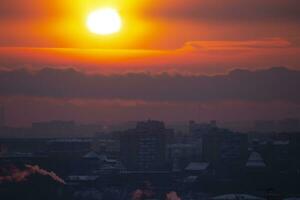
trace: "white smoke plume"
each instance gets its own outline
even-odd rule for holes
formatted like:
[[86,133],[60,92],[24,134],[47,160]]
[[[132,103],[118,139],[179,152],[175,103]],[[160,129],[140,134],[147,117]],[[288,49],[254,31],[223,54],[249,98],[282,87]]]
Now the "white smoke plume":
[[139,189],[135,190],[132,194],[132,200],[141,200],[143,197],[143,191]]
[[136,189],[132,194],[132,200],[139,200],[152,198],[155,194],[153,190],[152,184],[148,181],[145,181],[143,184],[142,188],[140,189]]
[[181,199],[177,194],[175,191],[172,191],[166,194],[166,200],[181,200]]
[[50,172],[46,170],[41,168],[37,165],[31,166],[33,165],[24,165],[33,173],[35,173],[40,174],[45,176],[49,176],[54,180],[62,184],[66,184],[64,180],[57,175],[52,171]]
[[34,174],[39,174],[44,176],[48,176],[52,178],[54,180],[62,184],[65,184],[65,181],[54,173],[53,171],[50,172],[46,170],[41,168],[37,165],[25,165],[26,169],[23,170],[15,167],[15,166],[10,167],[9,169],[5,169],[6,172],[7,170],[9,174],[7,175],[0,175],[0,183],[5,182],[19,182],[26,181],[28,177],[29,177]]

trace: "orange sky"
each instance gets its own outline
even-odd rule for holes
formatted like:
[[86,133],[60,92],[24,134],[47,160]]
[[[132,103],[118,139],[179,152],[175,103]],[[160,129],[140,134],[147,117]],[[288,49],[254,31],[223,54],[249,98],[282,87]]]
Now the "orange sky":
[[[75,120],[87,122],[106,120],[138,120],[150,118],[175,121],[192,119],[207,120],[211,119],[226,120],[277,119],[288,117],[299,117],[299,104],[297,88],[299,73],[291,69],[300,70],[300,0],[145,0],[0,0],[0,75],[1,87],[0,104],[5,105],[7,121],[8,125],[28,125],[34,121],[57,119]],[[66,95],[69,91],[63,91],[61,97],[50,95],[62,89],[61,85],[73,85],[67,81],[93,73],[106,74],[104,79],[111,80],[112,87],[111,92],[117,96],[105,96],[74,99]],[[184,84],[203,79],[197,74],[227,74],[224,79],[229,81],[237,77],[235,84],[223,90],[218,87],[208,90],[208,94],[222,94],[226,97],[239,92],[231,88],[235,85],[247,94],[255,91],[255,96],[263,99],[268,93],[270,98],[264,101],[253,99],[243,99],[244,93],[233,99],[219,98],[202,101],[196,98],[184,99],[186,93],[200,90],[203,85],[197,84],[188,87]],[[121,31],[112,35],[96,35],[89,32],[86,26],[86,20],[89,13],[102,7],[111,7],[117,10],[121,16],[123,25]],[[135,87],[136,80],[127,80],[128,72],[136,72],[139,81],[153,77],[167,78],[162,84],[166,90],[161,93],[151,95],[147,93],[156,81]],[[258,89],[265,89],[266,84],[252,90],[261,74],[269,79],[269,85],[277,84],[276,90],[268,89],[256,94]],[[246,82],[243,78],[247,74],[252,77],[251,72],[238,70],[231,74],[226,72],[239,68],[243,68],[252,71],[258,70],[255,77]],[[82,88],[79,92],[83,94],[87,91],[105,92],[100,82],[90,88]],[[130,97],[131,93],[141,93],[147,91],[141,99]],[[174,76],[175,84],[168,85],[170,77],[174,72],[179,76]],[[290,70],[284,68],[262,71],[275,66],[287,66]],[[50,68],[73,68],[77,70],[55,70]],[[36,73],[38,77],[31,76],[33,70],[44,69]],[[158,98],[165,95],[171,97],[168,101]],[[121,83],[117,82],[123,75],[127,81]],[[182,81],[179,74],[183,74],[189,81]],[[57,85],[58,78],[68,76]],[[214,86],[219,85],[212,82],[203,86]],[[84,83],[75,81],[77,87]],[[30,70],[17,71],[19,68],[25,68]],[[212,81],[219,77],[211,76]],[[186,89],[195,86],[193,91]],[[169,71],[170,75],[162,74]],[[173,93],[169,90],[172,85]],[[122,90],[123,86],[129,87]],[[6,70],[12,70],[11,74]],[[47,82],[41,84],[42,80]],[[36,92],[42,90],[41,94]],[[292,73],[295,77],[291,78]]]
[[[295,0],[275,0],[271,2],[267,0],[242,1],[236,0],[221,1],[211,0],[189,0],[185,1],[175,0],[166,0],[162,2],[157,0],[136,0],[122,1],[118,0],[104,1],[88,0],[84,1],[58,0],[1,0],[0,5],[0,64],[2,68],[10,68],[30,66],[40,68],[45,66],[62,67],[74,66],[82,70],[105,72],[120,72],[136,70],[157,72],[166,71],[173,71],[191,73],[221,73],[233,68],[262,68],[282,65],[298,69],[300,61],[299,55],[300,33],[300,2]],[[124,24],[121,32],[108,36],[101,36],[90,33],[86,28],[85,21],[89,12],[105,6],[115,7],[120,13]]]

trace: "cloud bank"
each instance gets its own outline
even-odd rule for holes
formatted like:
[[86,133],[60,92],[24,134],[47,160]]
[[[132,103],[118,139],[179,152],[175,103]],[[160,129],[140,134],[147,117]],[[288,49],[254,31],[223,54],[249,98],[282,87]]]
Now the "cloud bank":
[[28,96],[62,98],[112,99],[152,101],[195,101],[199,102],[222,101],[276,101],[300,102],[300,94],[297,89],[300,84],[300,71],[292,70],[280,67],[264,70],[252,71],[244,70],[234,70],[229,73],[224,75],[204,76],[199,75],[195,76],[173,75],[165,73],[160,74],[132,73],[116,75],[88,75],[84,73],[70,69],[63,70],[47,68],[34,72],[24,70],[0,71],[0,96]]

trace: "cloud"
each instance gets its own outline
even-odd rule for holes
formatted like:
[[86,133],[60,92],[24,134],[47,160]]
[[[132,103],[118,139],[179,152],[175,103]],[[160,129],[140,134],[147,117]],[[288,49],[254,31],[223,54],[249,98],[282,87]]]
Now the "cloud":
[[[136,121],[151,119],[163,120],[167,122],[174,121],[187,121],[191,119],[206,121],[213,119],[220,121],[244,121],[260,119],[275,119],[279,120],[285,118],[300,118],[300,106],[299,102],[272,101],[261,102],[253,101],[225,101],[191,102],[183,101],[179,102],[153,101],[114,100],[110,99],[105,100],[99,99],[90,99],[82,98],[78,99],[22,96],[10,96],[8,97],[0,97],[0,105],[5,105],[5,117],[6,125],[13,126],[31,126],[31,122],[57,120],[64,120],[68,121],[72,120],[83,123],[89,123],[110,124],[115,122]],[[28,136],[37,137],[43,137],[52,136],[62,137],[66,136],[59,133],[44,134],[42,135],[38,132],[34,134],[18,129],[15,131],[0,132],[2,137],[24,137]],[[77,137],[82,137],[81,133],[72,132],[72,136]],[[86,132],[85,136],[91,136],[92,133]]]
[[277,101],[300,102],[300,95],[296,87],[300,84],[300,72],[281,67],[264,70],[253,71],[243,70],[234,70],[227,74],[223,75],[205,76],[199,75],[195,76],[173,75],[164,73],[160,74],[132,73],[124,74],[98,75],[90,75],[71,69],[62,70],[47,68],[34,72],[24,70],[2,71],[0,74],[0,95],[5,96],[14,96],[18,95],[42,97],[65,98],[77,98],[110,99],[156,101],[196,101],[200,102],[217,101]]
[[[212,0],[188,0],[184,1],[178,0],[168,0],[156,2],[154,1],[150,4],[146,0],[142,0],[137,2],[132,1],[132,2],[126,4],[117,2],[117,5],[122,6],[123,10],[127,6],[146,5],[148,6],[140,6],[141,12],[151,17],[155,16],[159,18],[168,18],[168,20],[176,19],[201,20],[205,21],[210,20],[223,22],[226,21],[256,21],[260,22],[267,21],[289,21],[299,22],[300,18],[300,2],[297,0],[246,0],[242,1],[238,0],[228,0],[224,1]],[[62,16],[70,9],[78,9],[83,7],[96,6],[95,2],[91,1],[86,1],[83,3],[66,0],[62,3],[56,0],[52,1],[18,0],[2,0],[0,3],[0,15],[1,19],[17,19],[21,20],[25,18],[34,20],[38,17],[51,17],[59,15]],[[78,4],[78,7],[74,7],[73,4]]]
[[140,49],[117,49],[113,50],[101,49],[55,48],[0,47],[0,68],[13,69],[22,67],[40,69],[46,66],[57,68],[68,68],[72,67],[90,73],[125,73],[130,71],[137,72],[151,72],[151,73],[176,71],[181,73],[204,74],[226,73],[233,68],[261,69],[270,66],[287,66],[295,69],[299,69],[300,57],[298,56],[300,52],[299,44],[295,41],[291,41],[285,38],[272,37],[272,38],[236,40],[193,40],[185,42],[180,46],[173,49],[150,50]]
[[[224,1],[212,0],[166,0],[162,2],[157,0],[152,1],[146,0],[120,1],[116,0],[107,2],[90,0],[82,1],[70,1],[46,0],[42,1],[32,0],[1,0],[0,5],[0,24],[2,28],[0,35],[0,46],[21,47],[88,48],[110,48],[134,49],[141,48],[145,49],[178,47],[184,42],[190,40],[207,40],[248,39],[270,37],[285,37],[293,41],[299,34],[300,4],[299,0],[228,0]],[[107,3],[118,6],[124,17],[124,27],[121,32],[114,37],[93,37],[86,28],[84,19],[88,12]]]
[[[62,6],[66,4],[56,0],[51,1],[47,0],[43,1],[29,0],[1,0],[0,3],[0,21],[8,20],[9,21],[15,21],[15,20],[24,22],[26,21],[30,21],[43,20],[51,18],[63,17],[65,13],[66,9]],[[71,1],[68,1],[69,5],[70,5]]]
[[300,2],[296,0],[247,0],[243,1],[237,0],[228,0],[224,1],[212,0],[204,0],[200,1],[196,0],[178,1],[166,0],[162,5],[155,7],[157,9],[149,9],[148,13],[158,17],[165,17],[169,20],[175,19],[180,20],[212,21],[226,23],[242,21],[249,22],[255,21],[259,23],[264,22],[276,22],[280,21],[291,22],[299,22],[300,18]]
[[259,40],[255,40],[233,41],[192,41],[186,42],[184,46],[180,49],[183,50],[200,50],[204,51],[211,50],[249,50],[265,48],[265,49],[276,48],[288,48],[292,46],[292,43],[284,39],[280,38],[267,38],[269,39]]

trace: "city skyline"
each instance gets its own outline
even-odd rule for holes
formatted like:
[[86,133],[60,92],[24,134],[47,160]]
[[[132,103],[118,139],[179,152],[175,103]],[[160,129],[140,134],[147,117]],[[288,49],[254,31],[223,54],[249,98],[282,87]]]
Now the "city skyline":
[[0,0],[0,199],[15,200],[217,200],[300,200],[300,166],[300,0],[110,0]]

